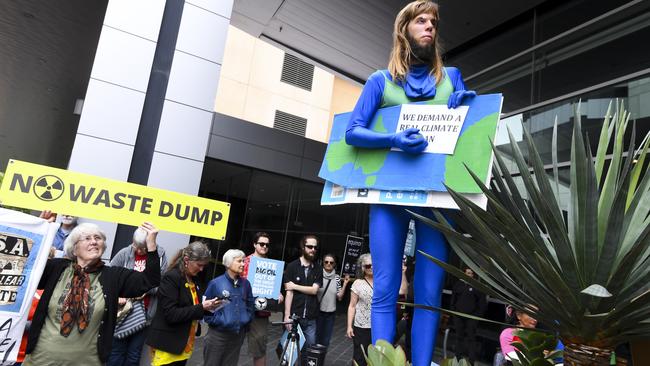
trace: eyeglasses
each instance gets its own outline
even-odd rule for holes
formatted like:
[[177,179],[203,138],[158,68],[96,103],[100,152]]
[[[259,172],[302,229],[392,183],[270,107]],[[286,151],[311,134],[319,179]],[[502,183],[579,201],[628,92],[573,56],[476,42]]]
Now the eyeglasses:
[[332,265],[336,263],[333,261],[329,261],[325,260],[324,263],[325,264],[332,264]]
[[269,246],[270,243],[261,242],[257,242],[256,244],[262,246],[260,247],[265,247]]
[[315,250],[317,249],[317,245],[305,245],[305,249],[306,248],[310,249]]
[[364,267],[362,268],[366,269],[370,269],[372,268],[372,264],[366,264],[362,266]]
[[105,240],[99,235],[87,235],[89,236],[81,237],[80,236],[79,241],[89,242],[93,240],[93,239],[96,241],[100,241]]

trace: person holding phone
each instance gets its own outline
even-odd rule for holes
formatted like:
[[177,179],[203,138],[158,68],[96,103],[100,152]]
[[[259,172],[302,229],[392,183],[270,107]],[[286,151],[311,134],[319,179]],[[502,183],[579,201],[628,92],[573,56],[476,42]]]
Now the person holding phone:
[[214,366],[226,366],[237,365],[241,348],[249,325],[254,318],[254,299],[249,281],[241,276],[244,269],[244,263],[245,255],[243,251],[236,249],[230,249],[223,255],[223,264],[226,269],[224,274],[210,281],[205,294],[206,298],[224,298],[222,305],[211,314],[205,316],[204,320],[209,326],[203,349],[204,364]]
[[196,284],[196,277],[209,262],[211,255],[207,246],[199,241],[191,243],[183,249],[171,260],[169,268],[162,278],[158,291],[158,307],[150,328],[146,343],[153,348],[152,366],[169,365],[180,366],[185,365],[192,354],[199,322],[207,312],[212,311],[222,304],[221,300],[211,298],[201,301],[201,291]]

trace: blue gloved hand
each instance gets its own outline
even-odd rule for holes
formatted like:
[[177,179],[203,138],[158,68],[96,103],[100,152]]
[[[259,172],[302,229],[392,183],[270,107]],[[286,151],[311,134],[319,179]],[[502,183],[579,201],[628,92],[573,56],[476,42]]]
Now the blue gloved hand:
[[450,96],[448,100],[448,108],[453,109],[454,109],[459,106],[462,102],[464,98],[469,98],[473,97],[477,95],[475,91],[469,90],[457,90],[459,91],[454,91]]
[[395,134],[392,138],[392,146],[400,149],[408,153],[414,154],[418,154],[424,151],[427,147],[428,143],[424,137],[419,134],[419,129],[415,128],[409,128],[405,130]]

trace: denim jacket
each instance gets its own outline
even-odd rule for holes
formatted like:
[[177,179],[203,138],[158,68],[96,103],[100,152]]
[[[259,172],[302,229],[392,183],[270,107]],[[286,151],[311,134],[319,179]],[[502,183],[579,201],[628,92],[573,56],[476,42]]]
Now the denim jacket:
[[238,333],[244,331],[253,318],[254,314],[254,299],[250,283],[245,278],[238,278],[236,284],[234,280],[229,277],[227,273],[224,274],[210,281],[204,294],[206,299],[211,299],[217,297],[229,297],[229,303],[216,311],[213,314],[204,316],[204,321],[212,328],[219,331]]

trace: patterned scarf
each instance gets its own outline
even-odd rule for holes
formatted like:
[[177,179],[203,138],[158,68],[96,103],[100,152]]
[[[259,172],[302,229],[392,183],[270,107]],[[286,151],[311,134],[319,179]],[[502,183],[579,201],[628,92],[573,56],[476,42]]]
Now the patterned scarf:
[[77,264],[73,264],[73,276],[70,289],[63,303],[60,330],[60,334],[65,337],[68,337],[76,323],[81,334],[88,326],[89,318],[89,314],[90,280],[89,273],[93,273],[99,271],[105,264],[100,260],[83,268]]

